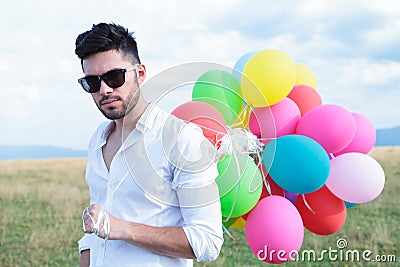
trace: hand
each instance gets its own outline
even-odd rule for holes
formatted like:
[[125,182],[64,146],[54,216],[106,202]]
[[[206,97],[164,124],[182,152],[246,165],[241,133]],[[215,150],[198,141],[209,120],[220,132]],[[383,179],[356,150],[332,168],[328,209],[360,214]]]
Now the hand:
[[96,204],[92,204],[83,211],[82,217],[82,221],[83,231],[86,233],[94,233],[98,236],[102,238],[108,239],[111,229],[110,224],[110,219],[115,220],[115,218],[101,207],[100,205]]

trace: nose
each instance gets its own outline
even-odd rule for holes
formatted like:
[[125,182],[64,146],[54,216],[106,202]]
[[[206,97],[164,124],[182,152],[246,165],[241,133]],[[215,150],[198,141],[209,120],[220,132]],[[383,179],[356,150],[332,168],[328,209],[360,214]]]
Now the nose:
[[102,79],[100,82],[100,89],[99,91],[100,95],[107,95],[113,92],[113,88],[109,87]]

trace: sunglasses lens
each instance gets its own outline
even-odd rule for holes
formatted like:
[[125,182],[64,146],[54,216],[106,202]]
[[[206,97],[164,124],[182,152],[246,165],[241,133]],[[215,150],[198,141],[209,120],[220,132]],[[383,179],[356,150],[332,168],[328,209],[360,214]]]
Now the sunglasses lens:
[[90,76],[83,78],[80,83],[84,89],[85,90],[90,93],[92,93],[97,92],[100,88],[100,81],[98,77],[96,76]]
[[117,88],[122,86],[125,82],[125,70],[121,69],[117,70],[113,70],[105,74],[103,77],[104,82],[110,87],[113,88]]

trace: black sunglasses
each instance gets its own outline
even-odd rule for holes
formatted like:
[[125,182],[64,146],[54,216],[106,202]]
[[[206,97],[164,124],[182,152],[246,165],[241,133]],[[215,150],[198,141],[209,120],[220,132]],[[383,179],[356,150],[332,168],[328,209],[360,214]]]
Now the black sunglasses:
[[111,70],[101,75],[89,75],[82,78],[78,79],[78,81],[86,92],[91,93],[95,93],[99,91],[101,86],[101,80],[103,80],[107,86],[114,89],[122,86],[125,82],[125,73],[129,71],[136,70],[139,65],[140,64],[136,64],[131,67],[123,69],[117,69]]

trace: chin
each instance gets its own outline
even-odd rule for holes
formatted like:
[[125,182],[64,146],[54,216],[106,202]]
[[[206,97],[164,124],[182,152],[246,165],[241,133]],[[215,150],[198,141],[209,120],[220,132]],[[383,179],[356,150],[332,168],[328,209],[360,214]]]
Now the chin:
[[120,110],[113,108],[110,109],[106,110],[100,109],[102,110],[100,110],[104,116],[108,119],[112,120],[116,120],[124,117],[126,114],[125,110]]

